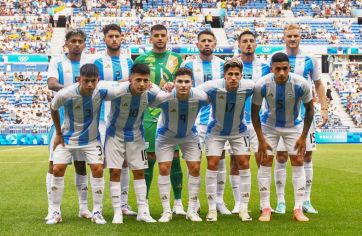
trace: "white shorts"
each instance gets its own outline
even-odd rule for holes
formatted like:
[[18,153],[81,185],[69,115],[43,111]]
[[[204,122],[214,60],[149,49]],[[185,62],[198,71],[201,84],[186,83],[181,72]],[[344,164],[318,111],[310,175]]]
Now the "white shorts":
[[252,123],[248,124],[247,128],[249,132],[249,138],[251,151],[256,152],[258,152],[258,139],[256,133],[252,124],[250,124]]
[[[315,128],[315,124],[316,123],[312,122],[311,127],[310,127],[306,141],[306,151],[313,151],[317,150],[316,145]],[[277,151],[287,151],[287,150],[284,143],[283,139],[280,139],[277,146]]]
[[196,127],[198,134],[200,146],[201,150],[203,151],[205,147],[205,140],[207,128],[207,125],[197,124]]
[[124,139],[116,136],[115,137],[107,136],[105,144],[105,168],[122,169],[122,166],[125,160],[131,170],[140,170],[148,168],[148,161],[146,151],[146,147],[144,139],[140,137],[131,142],[124,142]]
[[173,160],[175,146],[176,147],[178,144],[182,153],[182,156],[185,161],[200,161],[201,157],[201,147],[199,143],[199,138],[196,134],[192,134],[183,138],[176,138],[166,134],[162,135],[158,134],[156,138],[155,150],[156,156],[158,162],[168,162]]
[[71,163],[72,159],[72,157],[76,156],[80,156],[84,158],[88,163],[89,164],[103,164],[104,162],[104,158],[103,149],[101,144],[100,141],[96,140],[91,143],[82,146],[74,145],[65,145],[65,147],[64,147],[60,145],[57,146],[53,153],[53,164],[66,164]]
[[248,131],[245,132],[236,136],[220,136],[211,134],[207,134],[206,137],[206,152],[207,156],[221,156],[227,142],[228,140],[230,147],[230,152],[234,155],[250,155],[250,145]]
[[[53,146],[54,146],[54,142],[56,135],[55,128],[53,124],[50,129],[49,136],[50,138],[48,147],[49,149],[49,161],[54,161],[54,156],[53,158],[54,153]],[[82,155],[78,152],[75,152],[73,156],[72,154],[72,158],[68,164],[72,164],[72,160],[77,161],[85,161],[84,155]]]
[[106,122],[104,121],[100,121],[99,124],[99,130],[101,141],[101,142],[103,146],[103,148],[105,143],[106,129]]
[[275,155],[276,150],[277,152],[278,142],[282,139],[284,142],[286,152],[287,150],[289,154],[290,155],[296,155],[298,150],[294,150],[294,147],[297,140],[302,132],[302,125],[297,126],[292,128],[286,128],[274,127],[263,125],[262,124],[262,129],[264,136],[266,140],[272,148],[272,152],[268,150],[268,155]]

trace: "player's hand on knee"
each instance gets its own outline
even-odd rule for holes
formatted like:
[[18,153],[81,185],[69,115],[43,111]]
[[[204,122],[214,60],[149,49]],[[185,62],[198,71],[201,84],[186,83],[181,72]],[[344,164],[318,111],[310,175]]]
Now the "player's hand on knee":
[[262,163],[268,159],[268,150],[272,151],[272,147],[264,140],[263,141],[259,141],[259,146],[258,151],[260,154],[260,162]]
[[54,151],[58,145],[60,145],[64,147],[65,147],[64,140],[62,133],[58,133],[58,135],[57,133],[54,140],[53,151]]
[[306,149],[306,138],[305,138],[301,136],[302,137],[299,137],[295,144],[294,149],[297,150],[297,155],[300,156],[304,156]]

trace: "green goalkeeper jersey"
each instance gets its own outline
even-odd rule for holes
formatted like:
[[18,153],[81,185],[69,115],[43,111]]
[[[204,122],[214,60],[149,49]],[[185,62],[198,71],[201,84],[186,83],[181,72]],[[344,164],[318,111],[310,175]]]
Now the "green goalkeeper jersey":
[[[180,66],[181,66],[182,60],[181,56],[178,54],[167,50],[163,53],[156,53],[152,51],[147,52],[143,54],[136,58],[135,63],[140,63],[148,65],[151,71],[151,82],[161,87],[167,82],[173,81],[173,76]],[[157,108],[148,108],[145,112],[144,117],[144,121],[157,122],[157,119],[160,114],[161,110]]]

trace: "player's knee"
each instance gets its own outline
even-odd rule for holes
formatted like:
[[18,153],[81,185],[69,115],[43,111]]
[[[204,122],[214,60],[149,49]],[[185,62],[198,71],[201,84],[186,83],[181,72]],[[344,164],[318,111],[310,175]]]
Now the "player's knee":
[[272,167],[273,161],[273,156],[269,156],[269,154],[267,157],[262,159],[262,161],[260,158],[260,165],[270,167]]
[[64,176],[65,170],[66,169],[59,165],[54,165],[53,168],[53,175],[56,177],[60,177]]
[[190,164],[188,168],[189,172],[190,175],[194,177],[198,177],[200,174],[200,164],[199,162],[195,162],[191,164]]
[[240,159],[239,165],[241,169],[246,170],[244,169],[249,169],[249,159],[246,157],[244,157]]
[[294,166],[303,166],[303,158],[299,156],[291,156],[291,165]]
[[312,160],[312,151],[307,151],[304,156],[304,162],[311,162]]
[[288,152],[280,151],[280,152],[278,151],[276,155],[277,160],[279,163],[283,163],[287,162],[288,158]]
[[103,177],[103,166],[101,165],[93,165],[92,170],[92,176],[96,178],[100,178]]
[[135,180],[137,180],[144,179],[145,177],[144,170],[133,170],[133,175]]
[[121,171],[118,169],[110,169],[110,180],[114,182],[119,182],[120,180]]
[[208,169],[210,170],[217,171],[218,169],[219,160],[215,158],[209,158],[208,161]]
[[156,154],[153,152],[148,152],[147,154],[147,158],[151,160],[156,160]]
[[85,161],[74,161],[75,170],[78,175],[86,175],[86,165]]
[[230,175],[238,175],[239,173],[239,167],[237,163],[235,162],[237,161],[233,161],[231,162],[230,171]]
[[159,164],[159,169],[160,175],[165,176],[170,175],[170,166],[166,164],[162,163]]

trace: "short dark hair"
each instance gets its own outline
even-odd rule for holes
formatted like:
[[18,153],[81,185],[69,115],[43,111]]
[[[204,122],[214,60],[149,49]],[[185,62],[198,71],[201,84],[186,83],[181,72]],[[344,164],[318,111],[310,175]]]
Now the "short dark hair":
[[202,35],[210,35],[215,39],[216,39],[215,35],[212,31],[208,30],[202,30],[202,31],[198,33],[197,37],[198,41],[200,37]]
[[159,24],[155,24],[157,25],[152,26],[150,31],[152,35],[153,30],[154,31],[165,30],[167,33],[167,28],[163,25]]
[[105,26],[104,25],[102,32],[103,30],[103,34],[105,35],[111,30],[115,30],[119,32],[120,33],[122,33],[120,26],[116,24],[109,24]]
[[135,63],[131,68],[131,74],[135,74],[136,73],[144,75],[146,74],[149,75],[150,73],[150,69],[148,65],[139,63]]
[[192,71],[189,69],[185,67],[182,67],[178,69],[174,75],[174,79],[176,79],[177,76],[187,75],[191,77],[192,80]]
[[95,64],[87,63],[88,64],[84,64],[80,69],[80,76],[85,77],[99,77],[99,71],[96,65]]
[[254,39],[256,38],[256,34],[249,30],[245,30],[247,31],[243,31],[238,37],[238,42],[239,42],[242,36],[245,35],[251,35],[255,38]]
[[288,55],[282,52],[277,52],[279,53],[276,53],[272,56],[271,61],[271,63],[278,62],[288,62],[289,64],[289,59]]
[[84,41],[86,40],[86,34],[83,30],[79,29],[72,29],[67,32],[65,38],[67,42],[71,37],[78,35],[82,37],[83,37]]
[[227,60],[224,64],[223,71],[224,69],[224,73],[226,73],[226,71],[230,68],[234,67],[238,67],[240,70],[241,73],[243,70],[243,65],[242,61],[236,58],[234,58]]

